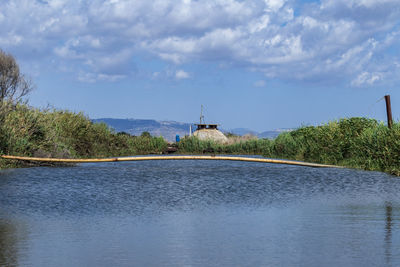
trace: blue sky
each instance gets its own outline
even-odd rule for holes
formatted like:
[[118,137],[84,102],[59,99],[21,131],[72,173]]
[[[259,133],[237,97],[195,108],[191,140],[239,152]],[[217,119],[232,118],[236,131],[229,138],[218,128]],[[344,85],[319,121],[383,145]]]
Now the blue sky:
[[91,118],[106,117],[169,120],[193,122],[198,120],[201,103],[205,106],[206,121],[219,123],[226,129],[244,127],[259,131],[319,124],[342,117],[363,116],[385,120],[385,106],[383,101],[376,102],[386,94],[391,94],[394,118],[398,120],[400,112],[400,95],[398,86],[400,78],[400,2],[396,0],[323,0],[319,1],[271,0],[242,1],[238,0],[173,0],[111,0],[107,1],[61,0],[2,0],[0,4],[0,48],[16,57],[24,73],[31,77],[38,87],[30,96],[30,104],[37,107],[53,106],[57,108],[83,112]]

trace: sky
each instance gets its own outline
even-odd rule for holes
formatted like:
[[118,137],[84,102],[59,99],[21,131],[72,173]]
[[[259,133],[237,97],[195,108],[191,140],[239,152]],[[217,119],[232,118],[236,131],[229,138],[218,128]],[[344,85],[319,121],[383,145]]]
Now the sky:
[[29,97],[29,104],[35,107],[52,107],[82,112],[91,118],[124,118],[170,120],[185,122],[198,122],[202,104],[206,122],[220,123],[224,129],[247,128],[258,131],[322,124],[336,119],[357,116],[386,120],[385,102],[381,98],[387,94],[391,95],[394,120],[400,118],[400,0],[394,0],[201,0],[108,0],[1,0],[0,5],[0,48],[16,57],[23,73],[32,79],[36,87]]

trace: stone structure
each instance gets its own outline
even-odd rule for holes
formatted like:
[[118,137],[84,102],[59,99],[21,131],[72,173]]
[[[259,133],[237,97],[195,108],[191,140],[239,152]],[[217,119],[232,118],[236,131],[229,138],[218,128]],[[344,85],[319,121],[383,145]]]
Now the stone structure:
[[220,143],[224,143],[228,141],[228,139],[222,132],[218,130],[217,126],[219,126],[216,124],[194,124],[197,125],[197,130],[192,134],[201,140],[209,140]]

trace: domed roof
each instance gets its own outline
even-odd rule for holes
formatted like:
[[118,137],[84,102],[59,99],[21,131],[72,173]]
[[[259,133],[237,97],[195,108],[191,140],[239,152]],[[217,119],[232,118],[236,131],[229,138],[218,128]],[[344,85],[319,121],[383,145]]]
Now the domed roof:
[[204,129],[200,129],[195,131],[193,134],[195,136],[201,140],[211,140],[219,143],[223,143],[228,141],[228,138],[220,131],[216,129],[210,129],[206,128]]

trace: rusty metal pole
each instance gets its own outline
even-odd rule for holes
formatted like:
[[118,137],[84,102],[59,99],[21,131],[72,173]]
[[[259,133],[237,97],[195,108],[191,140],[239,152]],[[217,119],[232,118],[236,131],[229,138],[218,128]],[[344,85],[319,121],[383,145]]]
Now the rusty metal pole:
[[390,99],[390,95],[385,95],[386,108],[387,114],[387,120],[388,126],[391,130],[393,122],[392,119],[391,104]]

